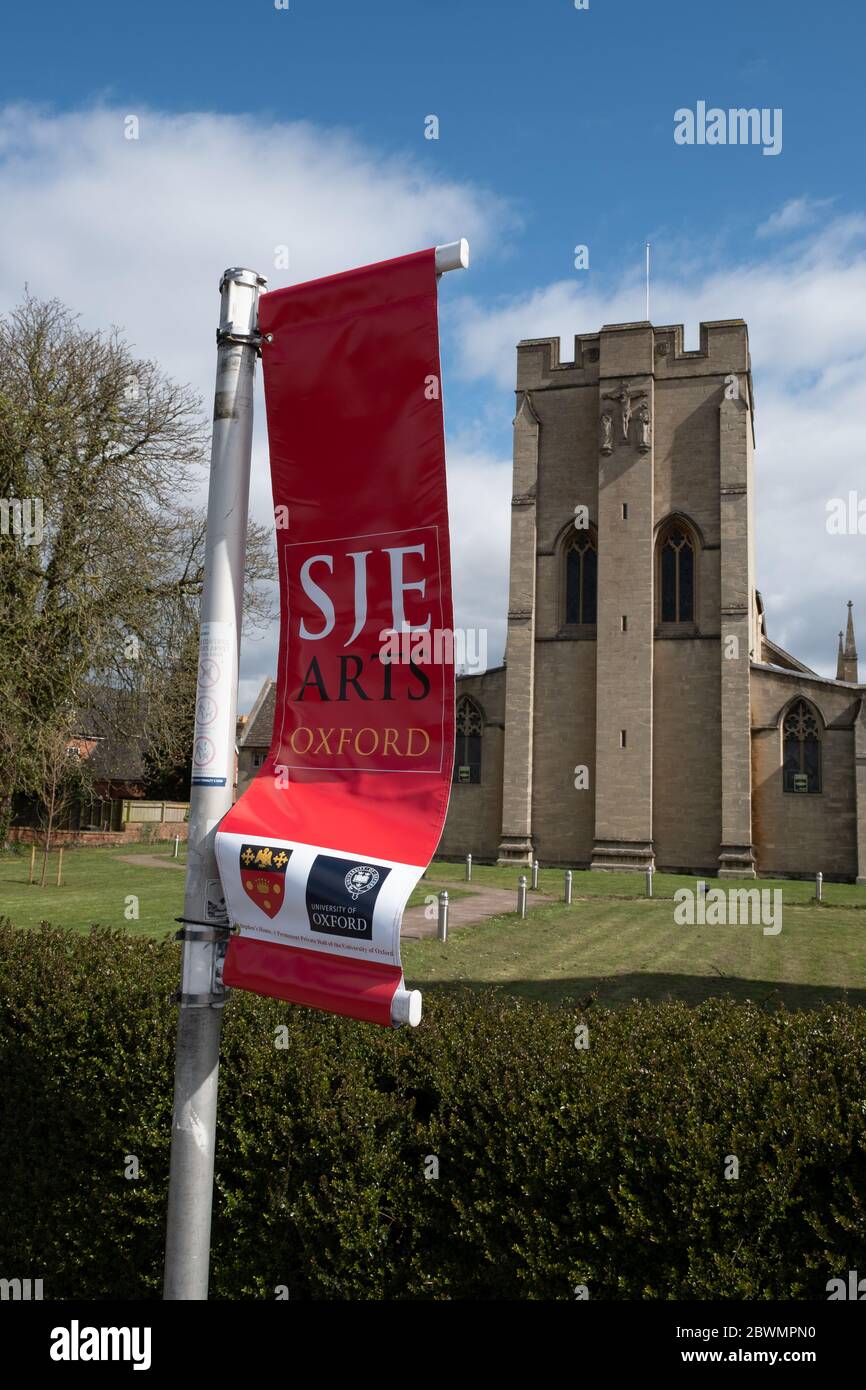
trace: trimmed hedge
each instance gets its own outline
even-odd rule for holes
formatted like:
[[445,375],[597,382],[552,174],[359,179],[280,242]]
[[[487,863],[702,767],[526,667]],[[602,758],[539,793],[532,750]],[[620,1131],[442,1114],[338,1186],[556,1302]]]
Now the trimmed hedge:
[[[697,1008],[637,1004],[615,1013],[544,1008],[492,994],[428,995],[421,1028],[392,1033],[235,992],[224,1017],[211,1297],[273,1299],[280,1284],[295,1298],[574,1298],[575,1285],[586,1284],[591,1298],[826,1298],[826,1281],[866,1266],[866,1012],[844,1007],[788,1015],[717,1000]],[[97,929],[87,937],[51,928],[28,933],[0,924],[0,1276],[44,1278],[46,1298],[159,1297],[171,1109],[178,947]],[[590,1048],[575,1048],[575,1023],[588,1022]],[[128,1154],[141,1161],[138,1180],[123,1177]],[[739,1179],[724,1178],[727,1155],[739,1158]],[[274,1046],[278,1026],[287,1027],[288,1048]],[[439,1177],[427,1179],[428,1155],[438,1158]]]

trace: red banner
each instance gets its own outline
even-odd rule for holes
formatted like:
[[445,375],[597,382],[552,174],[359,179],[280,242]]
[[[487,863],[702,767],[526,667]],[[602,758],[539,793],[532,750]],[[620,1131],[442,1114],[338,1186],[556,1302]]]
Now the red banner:
[[449,543],[434,254],[432,250],[263,295],[260,318],[281,599],[281,628],[274,730],[268,758],[251,785],[219,824],[217,854],[229,916],[239,930],[230,941],[224,976],[226,984],[378,1023],[417,1022],[420,997],[405,992],[398,944],[403,908],[438,844],[448,805],[454,745],[454,681]]

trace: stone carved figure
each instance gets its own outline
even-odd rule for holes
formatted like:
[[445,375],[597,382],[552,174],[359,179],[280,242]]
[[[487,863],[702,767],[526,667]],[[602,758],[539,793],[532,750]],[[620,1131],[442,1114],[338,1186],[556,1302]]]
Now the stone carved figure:
[[632,412],[632,401],[646,396],[646,392],[632,392],[628,381],[624,379],[618,392],[604,393],[603,399],[609,399],[618,403],[620,407],[621,415],[622,437],[624,442],[628,442],[629,436],[629,430]]
[[600,420],[601,428],[601,452],[604,454],[611,454],[613,446],[613,424],[612,417],[609,411],[605,411],[602,415]]
[[638,448],[643,454],[649,450],[651,443],[651,416],[648,402],[644,398],[637,412],[638,424]]

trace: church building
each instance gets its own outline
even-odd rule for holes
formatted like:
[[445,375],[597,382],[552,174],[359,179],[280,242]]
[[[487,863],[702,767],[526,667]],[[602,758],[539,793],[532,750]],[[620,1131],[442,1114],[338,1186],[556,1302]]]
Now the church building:
[[866,883],[866,686],[860,683],[851,603],[834,680],[816,674],[770,639],[755,579],[754,444],[755,407],[746,322],[728,320],[701,324],[699,350],[684,351],[682,326],[655,327],[647,322],[612,325],[575,338],[573,361],[561,362],[559,339],[530,340],[518,344],[507,647],[504,666],[457,681],[457,747],[450,809],[438,852],[447,856],[613,870],[655,868],[745,878],[762,875],[814,875]]

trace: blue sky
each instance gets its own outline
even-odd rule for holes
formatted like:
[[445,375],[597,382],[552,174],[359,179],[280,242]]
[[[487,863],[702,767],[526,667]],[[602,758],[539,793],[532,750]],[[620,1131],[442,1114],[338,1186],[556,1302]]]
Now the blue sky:
[[[866,11],[851,4],[740,0],[715,4],[592,0],[584,13],[565,0],[290,0],[290,10],[276,12],[271,1],[125,4],[91,0],[84,8],[52,0],[35,7],[15,6],[4,19],[6,100],[50,101],[59,111],[105,102],[182,112],[212,110],[347,128],[364,143],[397,156],[412,153],[440,173],[488,187],[513,201],[522,231],[503,240],[501,255],[474,267],[473,290],[480,295],[535,283],[533,269],[569,273],[568,249],[577,239],[592,246],[591,269],[618,274],[627,263],[640,264],[645,236],[653,240],[659,272],[691,237],[728,244],[803,190],[851,205],[853,178],[862,187],[863,67],[866,56]],[[784,108],[784,156],[763,158],[758,150],[677,148],[671,137],[673,110],[703,97],[709,104]],[[422,140],[422,116],[434,112],[441,120],[439,142]]]
[[[685,323],[687,345],[696,344],[699,318],[744,316],[749,322],[758,398],[758,576],[774,637],[826,672],[847,597],[855,599],[866,651],[863,537],[827,537],[826,502],[859,486],[866,497],[866,233],[862,141],[866,11],[840,3],[683,4],[596,0],[579,12],[571,0],[438,0],[292,0],[286,12],[269,1],[74,5],[49,2],[6,11],[0,97],[0,312],[19,297],[25,278],[35,292],[57,294],[95,323],[121,322],[130,337],[207,395],[211,388],[215,283],[225,263],[252,263],[277,285],[467,234],[474,245],[471,271],[449,279],[441,298],[459,616],[490,629],[490,660],[499,660],[504,629],[513,349],[518,337],[562,333],[566,338],[618,319],[643,317],[643,245],[653,244],[652,319]],[[782,108],[783,143],[777,157],[752,146],[680,147],[673,140],[674,111],[702,100],[709,106]],[[275,638],[267,635],[244,651],[242,707],[274,662]],[[262,430],[258,430],[254,510],[268,513]],[[165,310],[181,301],[187,341],[170,343]],[[141,115],[141,140],[123,142],[120,122],[128,112]],[[272,270],[275,244],[291,246],[290,272]],[[573,247],[589,246],[590,270],[574,271]],[[439,117],[439,140],[424,140],[424,118]],[[803,589],[803,552],[810,553],[808,592]],[[165,290],[169,266],[183,282]]]

